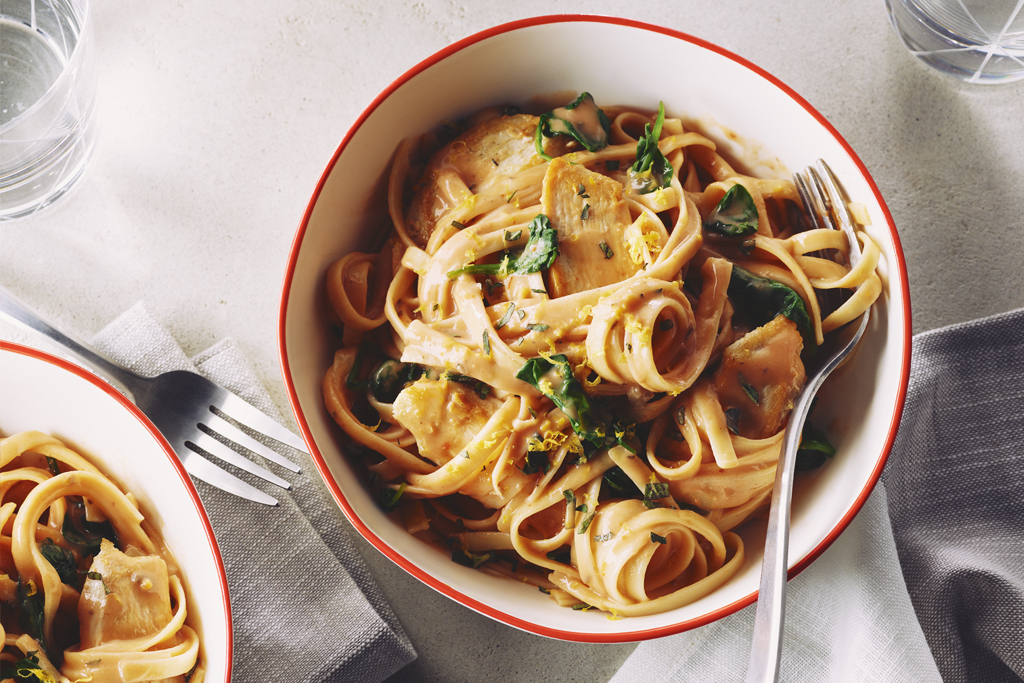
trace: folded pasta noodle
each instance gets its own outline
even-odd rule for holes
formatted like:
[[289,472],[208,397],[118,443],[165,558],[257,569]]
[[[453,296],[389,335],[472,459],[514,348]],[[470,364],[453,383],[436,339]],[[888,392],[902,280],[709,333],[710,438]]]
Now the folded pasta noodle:
[[123,492],[90,461],[54,437],[31,430],[0,440],[0,599],[4,603],[0,632],[4,639],[0,679],[51,681],[55,683],[126,683],[138,681],[201,682],[205,674],[199,637],[188,615],[185,590],[179,568],[158,535],[139,510],[133,494]]
[[[768,505],[788,414],[806,379],[804,362],[827,334],[861,315],[880,293],[877,245],[861,230],[864,257],[853,271],[846,265],[849,246],[842,231],[808,229],[793,182],[745,175],[719,154],[713,141],[675,119],[622,107],[601,107],[585,92],[574,102],[536,116],[508,107],[480,111],[466,125],[401,143],[389,176],[387,239],[379,254],[350,254],[331,266],[326,287],[343,342],[323,380],[324,402],[362,460],[386,510],[398,509],[411,533],[448,549],[456,562],[535,584],[560,604],[625,616],[662,612],[701,598],[730,579],[744,562],[743,540],[733,530]],[[816,467],[832,451],[823,434],[808,432],[803,465]]]

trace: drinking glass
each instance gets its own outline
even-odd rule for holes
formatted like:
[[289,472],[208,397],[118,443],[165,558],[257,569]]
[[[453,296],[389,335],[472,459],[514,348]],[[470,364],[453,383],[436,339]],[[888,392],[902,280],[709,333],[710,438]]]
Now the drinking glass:
[[96,138],[96,82],[89,0],[0,0],[0,221],[29,215],[48,205],[67,192],[83,173],[92,155]]
[[1024,0],[884,0],[890,20],[900,38],[913,55],[940,72],[971,83],[993,84],[1024,80]]

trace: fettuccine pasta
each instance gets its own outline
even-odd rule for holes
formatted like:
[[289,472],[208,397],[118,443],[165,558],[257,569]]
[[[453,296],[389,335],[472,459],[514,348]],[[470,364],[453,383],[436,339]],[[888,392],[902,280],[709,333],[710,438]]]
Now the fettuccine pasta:
[[[829,333],[861,315],[880,293],[877,245],[860,231],[863,258],[855,270],[845,265],[849,246],[842,231],[807,229],[793,182],[745,176],[719,154],[714,143],[676,119],[620,107],[600,108],[586,92],[570,104],[535,117],[513,108],[484,110],[460,128],[401,143],[393,161],[379,253],[351,253],[329,267],[326,286],[341,344],[323,380],[324,402],[361,458],[386,510],[398,510],[410,532],[451,552],[454,562],[533,583],[563,606],[603,609],[613,617],[652,614],[693,602],[727,582],[744,562],[744,543],[733,530],[768,505],[787,417],[806,380],[804,362]],[[823,433],[805,432],[804,466],[816,466],[832,453]]]
[[57,683],[123,683],[151,681],[201,683],[205,674],[199,636],[191,625],[181,571],[141,512],[133,495],[123,492],[88,460],[56,438],[31,430],[0,440],[0,599],[4,603],[0,632],[4,644],[0,662],[2,678]]

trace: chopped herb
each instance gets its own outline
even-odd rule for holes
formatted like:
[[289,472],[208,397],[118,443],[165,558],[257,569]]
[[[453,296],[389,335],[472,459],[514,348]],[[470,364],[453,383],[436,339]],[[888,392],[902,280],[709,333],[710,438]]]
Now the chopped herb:
[[491,387],[486,383],[468,376],[450,373],[446,373],[445,376],[449,381],[453,381],[469,385],[473,388],[481,399],[485,398],[489,395]]
[[572,609],[578,611],[585,611],[593,608],[594,607],[586,603],[579,603],[572,606]]
[[805,424],[797,454],[795,466],[797,470],[803,471],[819,468],[829,458],[835,455],[836,450],[830,443],[824,433],[811,427],[809,422]]
[[451,223],[452,226],[460,230],[462,230],[466,228],[466,226],[462,223],[454,219]]
[[100,549],[101,541],[104,537],[117,545],[117,534],[109,521],[93,522],[87,520],[85,508],[82,497],[67,497],[68,503],[61,532],[67,542],[83,547],[85,554],[96,554]]
[[650,535],[652,543],[667,544],[667,539],[664,537],[659,535],[652,531]]
[[537,332],[542,332],[550,328],[548,325],[540,323],[536,324],[527,324],[526,327],[529,330]]
[[757,208],[752,197],[749,192],[743,185],[735,184],[728,190],[703,224],[704,229],[721,235],[737,237],[750,235],[756,232],[758,227],[758,215]]
[[46,456],[46,458],[50,472],[55,476],[59,475],[61,473],[60,470],[59,463],[56,459],[51,456]]
[[538,155],[547,160],[552,158],[543,151],[543,137],[553,138],[558,135],[571,136],[589,152],[595,152],[607,146],[611,125],[605,113],[598,107],[589,93],[583,92],[574,102],[541,115],[535,134],[535,145]]
[[602,241],[599,246],[604,254],[606,259],[610,259],[614,256],[614,252],[606,242]]
[[542,289],[531,289],[531,292],[536,293],[547,295],[548,293],[546,290]]
[[369,386],[371,393],[376,400],[382,403],[393,403],[406,384],[420,378],[424,373],[423,367],[416,364],[400,362],[390,359],[383,362],[373,374],[369,382]]
[[380,504],[386,512],[391,512],[396,509],[407,485],[403,482],[397,489],[389,486],[382,489],[379,499]]
[[439,303],[434,303],[432,306],[432,312],[436,312],[439,308]]
[[499,280],[493,280],[489,277],[484,279],[484,287],[486,290],[486,294],[489,296],[493,295],[496,290],[504,288],[504,283]]
[[77,589],[77,569],[75,557],[70,551],[57,545],[51,538],[46,537],[39,547],[41,553],[57,572],[62,582]]
[[0,680],[12,680],[18,682],[29,681],[47,683],[54,680],[40,665],[37,651],[33,650],[27,653],[25,657],[16,661],[3,660],[0,664]]
[[738,435],[738,425],[741,414],[740,408],[730,407],[724,411],[727,429],[734,435]]
[[550,469],[550,463],[547,451],[529,451],[526,456],[523,467],[519,468],[525,475],[531,475],[540,472],[547,473]]
[[516,307],[514,303],[510,302],[504,314],[495,326],[495,330],[499,330],[507,324],[512,314]]
[[51,648],[44,641],[43,631],[44,619],[44,593],[38,589],[33,581],[23,582],[19,580],[17,588],[17,595],[21,610],[19,619],[23,632],[31,636],[41,643],[48,656],[52,654]]
[[603,163],[605,163],[606,169],[611,170],[618,170],[620,166],[620,160],[607,160]]
[[366,355],[371,352],[370,344],[362,343],[358,350],[349,373],[346,379],[346,387],[350,390],[355,391],[365,389],[368,385],[369,381],[365,379],[361,380],[359,378]]
[[544,214],[538,214],[531,222],[529,228],[530,236],[522,252],[516,257],[505,256],[501,263],[491,264],[474,264],[446,273],[450,280],[464,274],[500,275],[517,274],[523,275],[538,272],[551,266],[558,254],[558,243],[557,232]]
[[565,498],[570,506],[575,507],[576,503],[575,493],[570,489],[566,489],[561,492]]
[[727,294],[732,301],[755,325],[760,326],[765,324],[781,314],[790,319],[806,334],[811,334],[811,322],[803,300],[798,293],[786,285],[776,281],[761,277],[739,266],[734,264]]
[[495,167],[499,165],[497,161],[493,157],[491,160]]
[[521,238],[522,234],[522,230],[518,230],[514,232],[508,231],[504,231],[504,240],[507,242],[513,242]]
[[586,514],[579,527],[577,530],[577,534],[580,535],[585,534],[592,522],[596,514],[596,509]]
[[584,503],[576,506],[574,511],[585,513],[587,512],[588,508],[587,504]]
[[670,319],[664,319],[659,322],[659,328],[661,331],[665,331],[669,330],[673,328],[673,321]]
[[581,220],[589,220],[590,204],[585,204],[581,212],[580,216]]
[[557,550],[555,551],[551,551],[546,554],[546,557],[551,560],[565,564],[569,564],[571,557],[571,550]]
[[649,509],[655,509],[660,507],[656,502],[650,499],[644,498],[642,501],[645,507]]
[[490,551],[482,554],[475,554],[463,549],[460,549],[453,552],[451,557],[452,561],[458,564],[472,568],[478,568],[482,564],[497,558],[496,554]]
[[738,380],[741,387],[750,400],[756,405],[759,405],[760,401],[760,397],[757,388],[752,385],[740,372],[738,375]]
[[112,592],[109,588],[105,582],[102,574],[98,572],[91,571],[86,574],[87,579],[93,580],[100,581],[104,590],[105,595],[108,595]]
[[635,163],[630,167],[630,174],[634,184],[639,190],[642,195],[670,185],[673,175],[673,168],[661,151],[658,146],[665,115],[664,105],[661,101],[653,130],[650,124],[646,124],[643,136],[637,143]]
[[647,483],[644,492],[644,498],[651,500],[659,500],[668,497],[670,493],[668,484],[663,482]]
[[525,319],[526,315],[526,311],[521,309],[517,311],[517,313],[520,319],[521,320]]
[[482,343],[484,352],[487,357],[491,356],[491,345],[488,331],[484,330],[482,334]]
[[604,542],[609,540],[615,536],[615,534],[612,530],[605,533],[605,534],[593,536],[593,542]]
[[585,187],[583,183],[579,183],[577,190],[577,195],[583,198],[589,198],[589,194],[586,193]]
[[506,203],[510,203],[515,196],[517,194],[518,190],[516,190],[509,194],[506,199]]
[[619,466],[615,466],[605,471],[603,478],[604,482],[617,494],[629,497],[638,496],[640,492],[636,485],[625,473]]
[[545,594],[550,595],[550,590],[549,590],[542,586],[538,586],[539,591]]

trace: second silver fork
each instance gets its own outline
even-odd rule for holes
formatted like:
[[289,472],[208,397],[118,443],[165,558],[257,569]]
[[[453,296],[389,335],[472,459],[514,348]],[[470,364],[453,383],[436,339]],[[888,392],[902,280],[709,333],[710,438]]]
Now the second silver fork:
[[278,505],[276,499],[235,476],[204,457],[204,452],[264,480],[286,489],[292,488],[288,481],[252,461],[224,443],[217,435],[293,472],[301,471],[296,464],[243,431],[234,422],[304,452],[306,448],[301,439],[272,419],[234,394],[194,372],[174,371],[151,377],[143,377],[109,360],[83,342],[60,330],[4,288],[0,286],[0,313],[61,345],[132,400],[166,438],[186,469],[191,475],[227,492],[266,505]]

